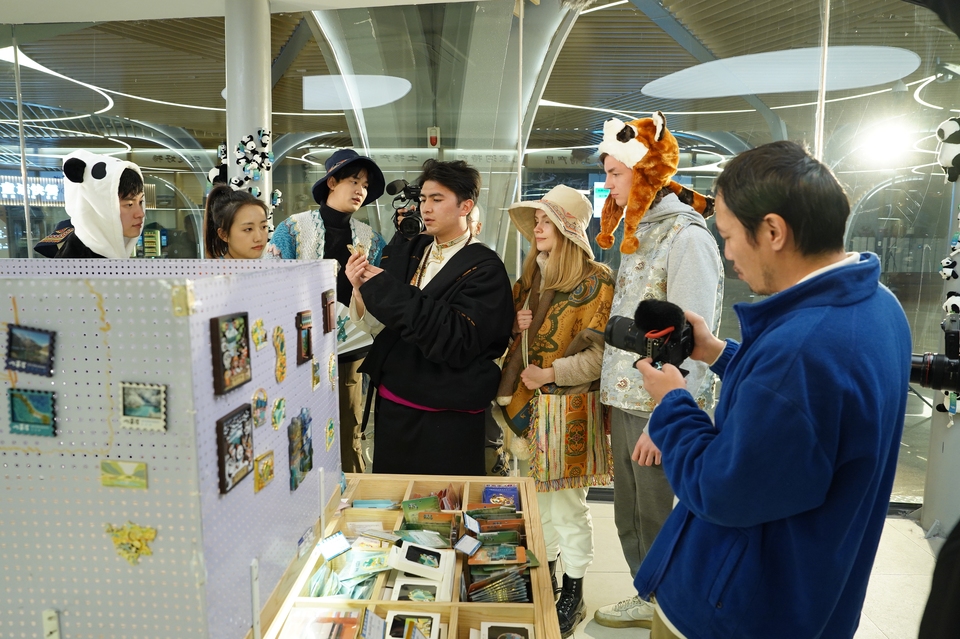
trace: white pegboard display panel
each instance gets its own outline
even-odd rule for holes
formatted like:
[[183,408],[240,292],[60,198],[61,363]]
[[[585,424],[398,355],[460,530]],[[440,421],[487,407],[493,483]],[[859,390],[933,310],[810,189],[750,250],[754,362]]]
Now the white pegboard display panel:
[[179,277],[195,278],[267,270],[279,267],[289,267],[291,263],[274,260],[193,260],[137,259],[116,260],[96,259],[81,260],[33,259],[3,259],[0,263],[0,274],[9,277],[27,276],[82,277],[107,277],[140,278]]
[[[5,349],[8,323],[56,332],[53,377],[3,370],[0,408],[0,638],[41,637],[41,612],[48,607],[59,611],[63,638],[180,637],[242,638],[251,626],[249,565],[259,559],[261,601],[265,601],[296,554],[298,539],[319,515],[319,467],[326,468],[325,503],[339,475],[339,444],[326,448],[326,424],[332,417],[338,437],[337,393],[328,378],[327,359],[335,351],[335,333],[323,334],[322,292],[335,286],[333,262],[156,261],[144,260],[98,261],[0,260],[0,311]],[[255,495],[252,475],[241,480],[228,494],[219,495],[216,420],[250,399],[257,388],[266,389],[271,407],[276,397],[286,398],[287,414],[278,431],[269,424],[253,429],[254,456],[274,450],[275,478]],[[287,339],[287,379],[278,385],[274,376],[275,352],[271,344],[258,351],[251,348],[252,381],[219,397],[213,394],[210,317],[246,311],[251,322],[261,318],[269,331],[282,325]],[[11,435],[7,390],[11,388],[55,392],[56,436]],[[166,384],[166,431],[123,428],[119,383]],[[296,491],[289,490],[287,425],[303,406],[311,410],[314,465]],[[128,521],[158,531],[136,566],[118,555],[105,525],[124,526]],[[302,310],[314,311],[314,354],[322,362],[320,387],[312,390],[310,363],[297,366],[295,315]],[[103,486],[100,461],[145,462],[147,469],[147,489]],[[193,289],[193,312],[188,316],[174,315],[173,289],[186,286]]]

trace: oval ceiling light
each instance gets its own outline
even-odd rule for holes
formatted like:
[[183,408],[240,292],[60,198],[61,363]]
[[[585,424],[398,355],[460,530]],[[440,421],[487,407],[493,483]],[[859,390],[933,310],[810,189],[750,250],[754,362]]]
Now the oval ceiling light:
[[321,76],[303,76],[303,109],[324,111],[329,110],[344,110],[365,109],[385,105],[399,100],[409,92],[412,86],[408,80],[399,77],[379,75],[321,75]]
[[[815,47],[738,56],[704,63],[674,73],[646,84],[641,91],[646,96],[671,99],[690,99],[810,91],[818,91],[821,48]],[[838,46],[828,48],[826,90],[831,91],[861,88],[896,81],[910,74],[919,67],[921,59],[915,52],[899,48],[878,46]]]

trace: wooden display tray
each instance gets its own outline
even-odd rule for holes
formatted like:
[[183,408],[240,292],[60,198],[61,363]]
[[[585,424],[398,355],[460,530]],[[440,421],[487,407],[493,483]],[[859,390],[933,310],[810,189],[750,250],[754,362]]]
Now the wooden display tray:
[[263,639],[277,639],[291,610],[309,608],[320,610],[359,610],[370,608],[381,617],[394,610],[433,612],[441,614],[441,623],[448,624],[447,639],[468,639],[471,627],[479,630],[481,621],[501,620],[507,622],[534,624],[535,639],[561,639],[544,544],[534,481],[530,478],[455,476],[346,474],[348,488],[342,495],[335,493],[324,511],[324,530],[320,535],[320,521],[317,525],[317,540],[339,531],[350,536],[348,526],[355,522],[378,521],[388,530],[399,529],[403,516],[400,510],[357,509],[349,507],[336,511],[341,502],[351,504],[354,499],[387,499],[400,502],[416,494],[426,495],[452,485],[461,492],[461,510],[468,503],[480,502],[483,486],[493,484],[514,484],[519,486],[520,498],[519,510],[525,520],[526,544],[542,564],[530,570],[533,603],[479,603],[459,601],[465,556],[459,553],[455,573],[452,602],[426,602],[392,601],[383,599],[388,572],[381,573],[376,580],[372,598],[368,600],[345,600],[304,596],[309,578],[324,560],[318,548],[293,562],[262,610]]

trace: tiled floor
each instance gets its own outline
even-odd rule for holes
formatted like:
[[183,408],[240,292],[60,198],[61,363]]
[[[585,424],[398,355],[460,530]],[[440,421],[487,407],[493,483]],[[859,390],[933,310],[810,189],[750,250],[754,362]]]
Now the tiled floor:
[[[915,520],[896,517],[887,518],[876,558],[856,639],[915,639],[928,593],[936,554],[943,542],[942,538],[925,539],[923,531]],[[584,589],[588,611],[587,620],[577,628],[574,639],[648,639],[648,630],[604,628],[593,621],[593,613],[600,606],[615,602],[635,594],[627,565],[622,556],[613,519],[613,504],[591,502],[595,539],[595,560],[585,578]]]

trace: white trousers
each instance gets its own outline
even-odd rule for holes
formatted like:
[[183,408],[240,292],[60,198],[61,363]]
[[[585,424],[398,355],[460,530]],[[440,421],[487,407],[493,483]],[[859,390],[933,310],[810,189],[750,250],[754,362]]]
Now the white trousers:
[[594,558],[593,530],[591,514],[586,500],[588,487],[567,489],[537,494],[548,561],[555,561],[558,555],[562,556],[563,572],[572,578],[582,578]]

